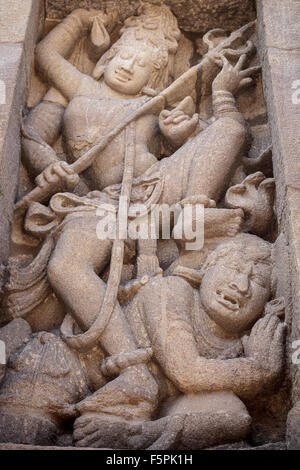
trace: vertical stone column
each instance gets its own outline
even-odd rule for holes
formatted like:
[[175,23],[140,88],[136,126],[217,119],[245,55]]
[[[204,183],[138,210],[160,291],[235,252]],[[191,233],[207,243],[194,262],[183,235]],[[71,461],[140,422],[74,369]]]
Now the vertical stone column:
[[287,363],[292,382],[292,399],[293,407],[289,414],[287,425],[287,441],[289,449],[300,449],[300,364],[292,363],[293,352],[295,357],[295,341],[300,340],[300,299],[299,295],[300,277],[300,2],[296,0],[257,0],[258,20],[258,28],[263,75],[265,96],[267,104],[273,144],[273,160],[276,183],[277,197],[277,212],[281,242],[277,246],[278,250],[277,254],[278,258],[284,257],[288,262],[288,269],[278,269],[279,284],[285,286],[284,293],[287,305],[289,332]]
[[1,289],[1,274],[8,258],[9,252],[10,230],[18,180],[20,151],[20,122],[21,114],[25,101],[32,69],[33,54],[43,10],[43,2],[39,0],[0,0],[0,243],[0,291]]

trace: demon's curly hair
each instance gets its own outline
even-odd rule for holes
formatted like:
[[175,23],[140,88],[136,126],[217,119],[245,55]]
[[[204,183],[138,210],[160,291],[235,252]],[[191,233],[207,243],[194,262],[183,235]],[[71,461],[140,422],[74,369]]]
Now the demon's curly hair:
[[[232,239],[221,242],[207,257],[201,266],[200,273],[203,278],[206,271],[216,265],[219,260],[226,258],[232,254],[241,253],[241,256],[246,259],[253,262],[265,264],[268,266],[273,267],[273,245],[266,241],[255,235],[245,233],[241,233]],[[277,280],[275,271],[271,270],[271,289],[272,295],[275,293]]]
[[219,260],[225,258],[232,253],[240,252],[246,258],[255,262],[259,262],[264,264],[271,265],[272,263],[272,244],[262,239],[255,235],[243,233],[230,240],[226,241],[219,244],[208,256],[202,266],[202,269],[206,270],[215,265]]

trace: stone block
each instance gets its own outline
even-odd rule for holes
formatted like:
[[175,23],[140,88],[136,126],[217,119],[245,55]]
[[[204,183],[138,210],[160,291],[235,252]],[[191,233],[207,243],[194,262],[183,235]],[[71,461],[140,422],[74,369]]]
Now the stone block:
[[20,43],[24,41],[26,34],[31,13],[35,3],[39,3],[34,0],[22,0],[21,2],[18,0],[11,0],[8,5],[7,0],[0,0],[0,42]]
[[[260,50],[263,67],[264,84],[273,144],[273,160],[277,194],[277,213],[280,232],[285,234],[287,241],[287,253],[289,261],[289,269],[287,287],[285,294],[289,316],[291,320],[289,340],[289,345],[300,338],[300,301],[299,297],[300,277],[300,182],[300,161],[299,157],[300,135],[299,129],[300,113],[300,101],[299,97],[300,83],[300,32],[299,28],[300,14],[300,3],[295,0],[287,0],[283,2],[276,0],[259,0],[257,4],[258,8],[258,27],[260,43]],[[289,449],[300,449],[300,436],[299,432],[300,414],[299,406],[295,406],[289,416],[287,428],[287,437]],[[300,399],[300,367],[292,364],[290,351],[288,357],[288,366],[293,384],[292,396],[294,404]]]
[[0,80],[4,83],[5,91],[5,103],[0,106],[0,212],[1,216],[0,227],[1,240],[0,263],[5,265],[9,251],[10,227],[12,218],[13,204],[15,199],[18,175],[20,148],[20,118],[23,105],[23,97],[25,90],[26,77],[23,59],[23,45],[18,43],[16,44],[8,43],[6,44],[0,44]]
[[42,3],[38,0],[15,0],[9,3],[9,9],[6,1],[0,0],[0,112],[0,213],[1,217],[0,228],[1,247],[0,252],[0,265],[6,265],[9,252],[10,227],[12,218],[13,206],[16,195],[19,170],[20,146],[20,120],[23,107],[25,103],[32,67],[34,46],[40,29],[41,9]]

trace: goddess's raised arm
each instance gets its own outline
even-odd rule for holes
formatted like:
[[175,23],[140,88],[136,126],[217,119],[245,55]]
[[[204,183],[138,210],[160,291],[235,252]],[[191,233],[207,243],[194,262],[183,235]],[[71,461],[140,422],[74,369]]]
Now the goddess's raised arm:
[[38,45],[36,49],[36,61],[39,68],[49,83],[60,91],[64,96],[68,100],[75,94],[86,76],[74,67],[67,59],[71,54],[78,40],[89,32],[96,17],[102,22],[103,29],[109,18],[103,12],[88,11],[81,9],[76,9],[49,33]]

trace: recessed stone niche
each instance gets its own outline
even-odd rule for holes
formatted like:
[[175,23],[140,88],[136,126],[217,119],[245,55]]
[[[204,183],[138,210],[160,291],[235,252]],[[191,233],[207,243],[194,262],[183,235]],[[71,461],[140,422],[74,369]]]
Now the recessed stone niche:
[[[299,289],[300,234],[299,92],[300,62],[299,3],[292,0],[213,0],[123,0],[13,0],[10,4],[0,1],[0,449],[40,448],[183,449],[300,449],[300,314]],[[126,234],[108,232],[125,220]]]

